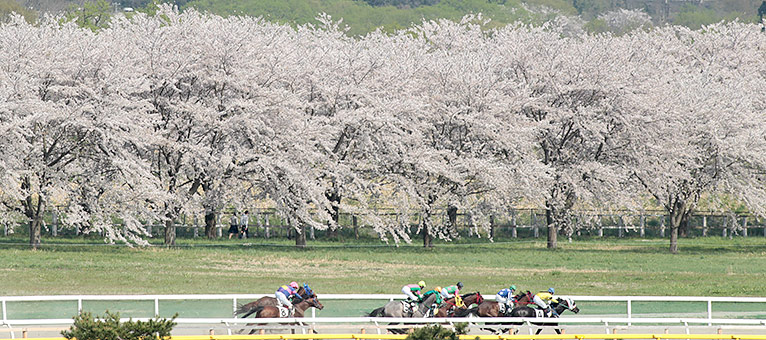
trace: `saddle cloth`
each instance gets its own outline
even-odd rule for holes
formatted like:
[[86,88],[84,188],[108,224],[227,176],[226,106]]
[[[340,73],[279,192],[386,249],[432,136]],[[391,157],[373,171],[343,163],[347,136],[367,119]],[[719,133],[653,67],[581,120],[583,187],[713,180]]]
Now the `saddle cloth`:
[[290,311],[288,308],[281,306],[277,306],[279,310],[280,314],[279,318],[285,318],[289,317]]

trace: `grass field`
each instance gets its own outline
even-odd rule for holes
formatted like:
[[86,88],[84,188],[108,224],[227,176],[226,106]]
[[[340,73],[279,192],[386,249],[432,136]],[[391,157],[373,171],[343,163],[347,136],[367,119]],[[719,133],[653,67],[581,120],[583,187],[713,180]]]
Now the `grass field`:
[[544,240],[470,244],[468,240],[452,244],[439,244],[433,249],[424,249],[418,245],[394,247],[371,241],[351,245],[338,242],[310,242],[309,249],[294,249],[289,241],[251,239],[246,243],[241,240],[179,240],[179,247],[130,248],[104,245],[95,240],[89,243],[79,239],[51,239],[42,241],[46,246],[37,251],[28,250],[21,238],[0,238],[0,295],[119,294],[272,293],[277,286],[293,280],[309,283],[319,293],[398,293],[401,285],[423,279],[431,286],[452,284],[462,280],[466,291],[482,291],[486,296],[512,283],[522,289],[535,291],[554,286],[559,294],[588,295],[759,296],[766,296],[766,239],[760,237],[727,239],[710,238],[680,239],[680,254],[672,255],[667,252],[667,239],[617,239],[577,240],[572,243],[560,243],[560,249],[551,251],[545,248]]

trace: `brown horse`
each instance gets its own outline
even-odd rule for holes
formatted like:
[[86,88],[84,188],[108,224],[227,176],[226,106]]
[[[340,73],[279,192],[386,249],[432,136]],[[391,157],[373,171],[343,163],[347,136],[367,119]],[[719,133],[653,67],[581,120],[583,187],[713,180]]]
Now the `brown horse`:
[[[265,296],[256,300],[243,305],[239,305],[235,312],[235,316],[241,315],[240,318],[245,318],[249,316],[254,313],[257,307],[274,306],[280,306],[281,304],[275,297],[271,296]],[[300,287],[297,292],[300,298],[296,298],[297,300],[292,302],[296,302],[308,298],[310,294],[307,294],[307,285],[303,285],[305,286]],[[309,287],[308,289],[310,292],[311,290]]]
[[[309,298],[301,300],[300,302],[294,304],[293,315],[287,315],[284,307],[278,306],[258,306],[254,308],[252,312],[255,314],[255,318],[282,318],[293,317],[297,318],[305,316],[305,312],[309,307],[313,307],[322,310],[323,306],[314,293]],[[249,334],[254,334],[257,329],[252,329]],[[248,326],[252,326],[254,324],[248,324]],[[258,324],[262,326],[266,324]]]
[[269,318],[292,317],[304,317],[305,309],[306,311],[309,307],[313,307],[319,309],[323,309],[323,305],[319,301],[315,294],[311,297],[303,300],[293,305],[294,309],[293,315],[282,316],[280,312],[280,307],[276,306],[260,306],[255,308],[255,318]]
[[445,301],[442,305],[434,315],[434,317],[451,317],[460,315],[464,311],[469,309],[472,305],[476,304],[478,305],[484,302],[484,298],[479,292],[461,295],[461,298],[464,305],[461,307],[457,307],[455,303],[455,298],[451,298]]
[[472,315],[483,317],[491,317],[510,316],[510,311],[514,307],[525,306],[532,303],[531,298],[532,294],[529,292],[521,293],[513,297],[513,307],[509,308],[507,310],[505,315],[500,314],[500,307],[498,302],[494,301],[485,300],[476,307],[460,311],[455,316],[462,317]]

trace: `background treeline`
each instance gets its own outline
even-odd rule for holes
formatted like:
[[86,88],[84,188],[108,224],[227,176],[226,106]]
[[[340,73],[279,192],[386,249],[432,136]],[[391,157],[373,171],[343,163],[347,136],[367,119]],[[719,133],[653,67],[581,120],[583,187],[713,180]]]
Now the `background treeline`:
[[248,16],[224,17],[159,5],[155,12],[112,16],[105,27],[90,27],[73,18],[44,17],[32,24],[16,16],[0,26],[0,176],[1,222],[28,221],[30,246],[39,248],[45,215],[54,209],[63,227],[102,233],[106,239],[145,244],[146,223],[162,222],[165,244],[175,244],[177,222],[184,216],[204,216],[205,236],[215,238],[217,219],[226,210],[266,205],[296,232],[296,245],[305,245],[308,230],[341,229],[340,213],[355,217],[354,224],[370,227],[383,241],[410,242],[417,236],[429,248],[435,239],[454,240],[456,214],[468,216],[474,235],[489,235],[496,219],[517,208],[539,208],[550,248],[557,248],[557,240],[598,224],[602,211],[662,209],[667,220],[671,252],[677,252],[679,232],[699,210],[733,214],[744,212],[761,219],[766,213],[766,97],[766,66],[763,62],[766,36],[754,23],[717,24],[698,31],[680,26],[663,26],[616,35],[592,35],[570,29],[573,23],[555,18],[539,26],[488,27],[479,17],[422,22],[405,31],[349,37],[334,19],[319,17],[320,25],[290,26]]
[[[623,9],[635,10],[647,13],[654,25],[673,24],[696,28],[721,21],[738,20],[751,23],[757,19],[757,10],[762,0],[724,0],[710,1],[688,0],[471,0],[331,0],[324,1],[312,0],[251,0],[237,1],[217,0],[174,0],[169,2],[183,9],[192,8],[220,15],[241,15],[262,16],[273,21],[294,24],[316,23],[315,19],[319,13],[326,13],[337,19],[342,18],[350,28],[348,33],[354,35],[366,33],[380,27],[389,32],[408,27],[425,19],[429,20],[441,18],[456,20],[467,14],[480,13],[494,21],[493,25],[505,25],[516,22],[539,23],[546,21],[553,15],[577,16],[588,23],[585,27],[591,31],[597,33],[611,30],[604,15]],[[30,18],[41,13],[59,13],[81,7],[86,3],[98,1],[68,0],[0,0],[0,13],[7,13],[15,10]],[[152,6],[153,0],[124,0],[106,3],[111,11],[117,11],[127,7],[138,9]]]

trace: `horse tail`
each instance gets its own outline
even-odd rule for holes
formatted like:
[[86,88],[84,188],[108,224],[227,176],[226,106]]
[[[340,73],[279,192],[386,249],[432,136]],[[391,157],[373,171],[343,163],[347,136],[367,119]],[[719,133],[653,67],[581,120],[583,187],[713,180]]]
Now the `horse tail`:
[[238,305],[238,306],[234,313],[235,317],[236,315],[245,314],[245,313],[248,315],[252,314],[250,310],[254,309],[254,304],[252,303],[248,303],[246,304],[242,304]]
[[380,317],[384,316],[384,310],[385,306],[374,309],[374,310],[367,315],[370,317]]
[[[247,315],[254,314],[255,314],[257,318],[257,315],[258,313],[267,307],[268,306],[257,306],[251,310]],[[243,316],[243,318],[245,317],[247,316]]]

